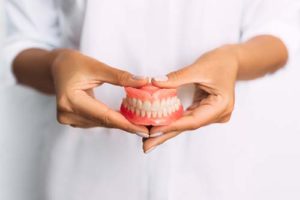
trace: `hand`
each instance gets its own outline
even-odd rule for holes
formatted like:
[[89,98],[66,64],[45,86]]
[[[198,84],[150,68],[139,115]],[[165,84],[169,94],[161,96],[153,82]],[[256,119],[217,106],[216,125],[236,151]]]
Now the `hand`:
[[[195,92],[192,105],[185,111],[184,116],[171,124],[167,126],[153,127],[150,131],[150,138],[143,140],[143,146],[144,152],[148,152],[158,145],[159,145],[185,131],[194,130],[212,123],[223,123],[229,121],[234,105],[234,94],[235,86],[238,70],[238,62],[237,55],[235,52],[234,47],[228,46],[214,50],[208,53],[199,58],[195,63],[180,70],[168,74],[167,77],[152,79],[152,83],[156,86],[164,88],[175,88],[187,84],[195,84]],[[161,136],[151,137],[152,134]]]
[[121,129],[128,132],[137,134],[144,137],[148,137],[148,129],[142,126],[138,126],[131,123],[123,116],[118,112],[113,110],[94,98],[93,89],[94,88],[104,83],[108,83],[121,86],[139,87],[147,84],[147,79],[142,77],[136,77],[127,72],[113,68],[105,64],[83,55],[76,51],[63,49],[54,51],[55,58],[51,67],[53,79],[55,86],[57,101],[57,117],[59,122],[63,124],[70,125],[74,127],[86,128],[95,127],[104,127]]

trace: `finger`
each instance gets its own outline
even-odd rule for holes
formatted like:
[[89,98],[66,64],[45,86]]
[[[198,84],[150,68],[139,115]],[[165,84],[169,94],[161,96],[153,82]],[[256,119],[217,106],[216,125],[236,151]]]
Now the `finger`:
[[[163,130],[165,129],[163,128],[167,128],[167,126],[154,126],[150,128],[149,132],[149,136],[150,138],[153,137],[157,137],[162,135],[167,132]],[[194,111],[190,110],[186,110],[183,114],[183,117],[182,115],[181,119],[188,116],[191,116],[191,113]]]
[[148,135],[148,130],[146,127],[142,126],[135,125],[129,122],[123,115],[116,111],[112,110],[105,105],[99,101],[98,101],[91,97],[83,91],[80,90],[75,92],[77,93],[74,98],[71,98],[71,101],[75,110],[79,114],[84,116],[87,118],[97,122],[106,127],[112,128],[116,128],[132,133],[138,133],[141,135]]
[[136,87],[140,87],[146,85],[148,82],[148,78],[143,76],[136,76],[128,72],[107,66],[106,66],[102,69],[104,70],[99,71],[99,74],[101,78],[101,82],[102,81],[116,85],[123,86]]
[[176,131],[181,132],[185,131],[194,130],[214,122],[216,122],[219,118],[222,111],[222,107],[216,104],[200,104],[198,108],[196,108],[189,113],[189,115],[184,116],[167,126],[155,127],[153,127],[150,131],[150,138],[152,134],[162,133],[172,132]]
[[157,77],[154,77],[152,80],[152,84],[158,87],[165,88],[176,88],[183,85],[196,82],[196,81],[193,75],[195,74],[194,70],[195,69],[191,67],[188,67],[172,72],[166,75],[168,76]]
[[150,137],[155,137],[155,136],[164,134],[170,132],[178,131],[182,131],[191,130],[195,125],[195,118],[191,115],[187,115],[189,116],[184,116],[181,118],[177,120],[169,125],[165,126],[157,126],[150,129]]
[[62,112],[64,113],[59,113],[57,118],[59,122],[59,123],[72,126],[72,127],[87,128],[97,127],[99,125],[95,122],[90,120],[72,113],[66,112]]
[[143,149],[145,153],[149,153],[152,150],[159,145],[163,144],[163,143],[172,138],[180,134],[182,132],[178,132],[177,131],[173,132],[169,132],[162,135],[158,137],[152,138],[148,138],[143,141]]

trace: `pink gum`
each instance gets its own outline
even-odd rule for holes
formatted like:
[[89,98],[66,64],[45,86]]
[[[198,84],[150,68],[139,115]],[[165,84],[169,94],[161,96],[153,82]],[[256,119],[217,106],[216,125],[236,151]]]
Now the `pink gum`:
[[127,87],[125,88],[127,96],[127,97],[139,99],[144,101],[147,100],[151,102],[158,100],[165,99],[171,97],[176,97],[177,95],[176,89],[160,89],[153,91],[149,91],[141,89]]

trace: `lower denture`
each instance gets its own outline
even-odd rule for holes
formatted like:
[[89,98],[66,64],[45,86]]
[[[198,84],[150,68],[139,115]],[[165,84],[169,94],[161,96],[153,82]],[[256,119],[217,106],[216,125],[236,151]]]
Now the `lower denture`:
[[128,97],[124,98],[121,106],[121,112],[127,119],[133,123],[141,125],[153,125],[151,126],[167,125],[181,117],[183,113],[183,108],[176,94],[176,89],[161,89],[152,85],[148,85],[141,88],[137,88],[127,87],[125,88],[127,96]]

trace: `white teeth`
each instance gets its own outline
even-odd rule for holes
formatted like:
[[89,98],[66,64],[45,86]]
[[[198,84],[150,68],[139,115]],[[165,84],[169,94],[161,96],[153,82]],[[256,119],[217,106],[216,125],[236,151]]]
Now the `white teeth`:
[[162,111],[161,110],[157,112],[158,118],[161,118],[162,116]]
[[176,110],[176,105],[173,104],[172,107],[172,112],[175,112]]
[[168,107],[169,103],[168,99],[165,99],[165,107]]
[[176,102],[176,97],[173,97],[172,100],[172,104],[173,106]]
[[168,108],[170,113],[174,112],[173,111],[173,105],[170,105]]
[[132,104],[135,108],[136,107],[137,101],[136,97],[135,99],[134,97],[132,100]]
[[137,109],[136,108],[135,113],[137,116],[140,116],[140,111]]
[[167,105],[168,107],[172,105],[172,98],[168,98],[167,101]]
[[127,98],[123,99],[123,105],[131,112],[138,116],[150,118],[157,118],[166,117],[170,115],[174,112],[178,110],[181,104],[180,105],[180,100],[176,97],[171,97],[160,100],[162,101],[156,100],[152,103],[149,101],[143,101],[139,99],[135,98],[131,98],[127,97]]
[[151,118],[151,111],[147,111],[147,118]]
[[145,117],[146,113],[144,110],[141,110],[141,117]]
[[175,110],[178,110],[180,106],[179,102],[178,104],[177,102],[175,105]]
[[167,112],[168,110],[168,114],[169,116],[172,112],[172,108],[170,107],[168,107]]
[[141,100],[137,100],[137,107],[138,109],[142,109],[143,105],[142,101]]
[[157,112],[155,111],[152,112],[152,117],[155,118],[157,117]]
[[160,102],[157,100],[153,102],[152,107],[152,111],[158,111],[160,107]]
[[164,98],[161,102],[160,108],[162,108],[166,107],[166,100]]
[[149,101],[145,101],[143,104],[143,109],[147,111],[150,111],[151,109],[151,102]]
[[168,115],[167,109],[165,107],[163,110],[163,117],[167,117]]

